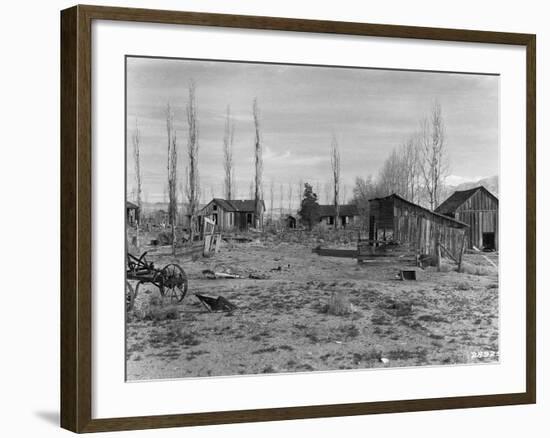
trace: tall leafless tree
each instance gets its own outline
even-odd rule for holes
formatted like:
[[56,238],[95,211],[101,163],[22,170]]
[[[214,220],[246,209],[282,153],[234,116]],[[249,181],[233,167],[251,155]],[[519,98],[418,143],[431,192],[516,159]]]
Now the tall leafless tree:
[[190,81],[188,88],[188,100],[186,110],[186,117],[188,129],[187,147],[188,169],[187,194],[188,204],[188,213],[190,217],[190,241],[192,242],[196,233],[198,232],[197,215],[200,194],[199,175],[198,165],[199,155],[199,136],[198,113],[196,98],[196,87],[194,82]]
[[274,200],[274,182],[275,181],[271,180],[270,185],[270,212],[269,216],[271,224],[273,222],[273,218]]
[[174,256],[176,252],[176,249],[177,201],[177,140],[176,131],[174,125],[174,115],[169,103],[168,105],[167,103],[166,113],[167,145],[168,143],[167,154],[168,195],[169,203],[168,209],[169,221],[171,226],[172,236],[172,251]]
[[225,198],[229,200],[234,198],[234,190],[233,183],[234,179],[233,156],[233,149],[235,125],[231,117],[231,112],[229,104],[226,111],[226,117],[223,141],[224,163],[224,192]]
[[139,228],[141,224],[142,202],[142,185],[140,159],[140,133],[138,125],[138,121],[136,117],[135,124],[135,128],[132,137],[133,148],[134,158],[135,174],[136,182],[136,199],[138,208],[136,214],[136,246],[140,249],[140,243]]
[[279,217],[281,218],[283,214],[284,206],[284,188],[283,183],[280,184],[279,193]]
[[262,228],[262,223],[261,219],[262,211],[261,205],[262,199],[262,195],[261,191],[262,185],[263,159],[261,138],[260,129],[260,118],[257,100],[256,97],[253,102],[253,114],[255,133],[254,149],[255,171],[255,186],[254,199],[256,228]]
[[302,179],[301,178],[297,184],[297,191],[296,195],[297,199],[297,205],[298,205],[297,209],[300,209],[300,206],[301,204],[304,191],[304,183]]
[[406,196],[407,199],[414,203],[419,203],[421,180],[421,161],[419,136],[416,134],[410,137],[402,147],[402,158],[404,165],[404,169],[405,174],[407,191]]
[[421,122],[420,142],[421,158],[422,158],[420,167],[423,180],[423,184],[426,195],[429,208],[433,210],[439,205],[441,193],[448,173],[449,166],[446,148],[445,127],[440,104],[436,101],[432,107],[430,116]]
[[418,135],[413,135],[401,146],[393,149],[391,153],[385,161],[379,173],[378,180],[379,187],[383,195],[397,194],[412,202],[418,203],[421,183],[421,158]]
[[327,182],[323,184],[324,197],[324,201],[327,205],[331,203],[331,197],[332,187],[332,183],[328,182]]
[[340,204],[339,205],[340,187],[341,182],[340,180],[341,170],[340,157],[339,146],[335,135],[333,135],[332,138],[330,154],[331,161],[331,165],[333,181],[333,203],[335,207],[335,228],[339,228]]
[[288,214],[290,215],[292,211],[292,207],[293,191],[293,187],[291,182],[289,180],[288,185]]

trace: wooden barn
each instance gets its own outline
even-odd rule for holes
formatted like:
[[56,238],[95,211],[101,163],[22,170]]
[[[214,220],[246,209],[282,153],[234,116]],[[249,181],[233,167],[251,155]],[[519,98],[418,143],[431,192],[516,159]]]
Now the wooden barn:
[[262,227],[264,218],[265,206],[263,199],[260,203],[261,214],[257,221],[255,211],[255,200],[227,200],[218,198],[214,198],[199,211],[199,223],[201,228],[205,217],[213,221],[220,229],[225,231],[234,229],[239,230],[246,230],[257,226]]
[[370,213],[369,220],[369,242],[393,242],[401,244],[407,244],[419,254],[435,256],[437,252],[436,242],[440,243],[443,255],[447,255],[458,260],[462,252],[468,225],[451,217],[435,212],[408,201],[396,194],[385,197],[369,200]]
[[481,186],[468,190],[456,191],[434,211],[456,219],[469,225],[468,243],[466,247],[490,250],[498,250],[498,242],[499,238],[498,227],[498,210],[499,202],[497,197],[490,192],[483,186]]

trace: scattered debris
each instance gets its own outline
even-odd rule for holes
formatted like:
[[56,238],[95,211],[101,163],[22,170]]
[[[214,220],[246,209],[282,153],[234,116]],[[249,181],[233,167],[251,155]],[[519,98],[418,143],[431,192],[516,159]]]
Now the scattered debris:
[[195,295],[199,300],[204,307],[210,312],[222,311],[229,312],[233,311],[233,310],[237,309],[237,306],[229,301],[225,298],[221,296],[215,298],[195,293]]
[[252,279],[261,280],[269,279],[269,276],[265,275],[267,274],[257,273],[250,273],[248,278]]
[[226,279],[240,279],[244,278],[241,275],[229,273],[221,272],[215,272],[209,269],[206,269],[202,271],[203,275],[210,279],[217,279],[221,278]]
[[269,271],[274,272],[279,272],[283,270],[284,269],[290,269],[291,265],[289,264],[286,265],[288,266],[282,266],[280,265],[275,268],[273,268]]

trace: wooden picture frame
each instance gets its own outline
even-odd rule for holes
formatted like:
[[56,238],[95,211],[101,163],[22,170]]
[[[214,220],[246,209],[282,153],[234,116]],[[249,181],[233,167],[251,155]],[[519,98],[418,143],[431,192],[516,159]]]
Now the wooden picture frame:
[[[298,419],[508,405],[536,403],[536,287],[535,283],[536,249],[536,169],[535,145],[536,133],[536,79],[535,75],[536,35],[526,34],[448,29],[281,18],[88,6],[76,6],[61,12],[61,427],[76,432],[89,432]],[[91,86],[92,52],[92,20],[107,20],[302,32],[495,44],[524,46],[526,50],[526,160],[527,164],[526,221],[526,346],[526,391],[521,393],[341,404],[168,415],[92,419],[92,254],[92,186],[91,123],[92,93]]]

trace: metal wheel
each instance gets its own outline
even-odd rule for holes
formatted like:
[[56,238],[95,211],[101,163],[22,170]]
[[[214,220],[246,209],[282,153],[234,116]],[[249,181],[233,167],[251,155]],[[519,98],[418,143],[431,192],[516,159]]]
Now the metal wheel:
[[133,308],[137,291],[137,289],[134,291],[131,284],[127,281],[126,282],[126,290],[125,294],[126,300],[126,311],[130,311]]
[[161,272],[162,278],[162,287],[160,288],[161,295],[169,297],[172,302],[180,302],[184,299],[188,289],[188,279],[183,269],[178,264],[169,264],[163,268]]

